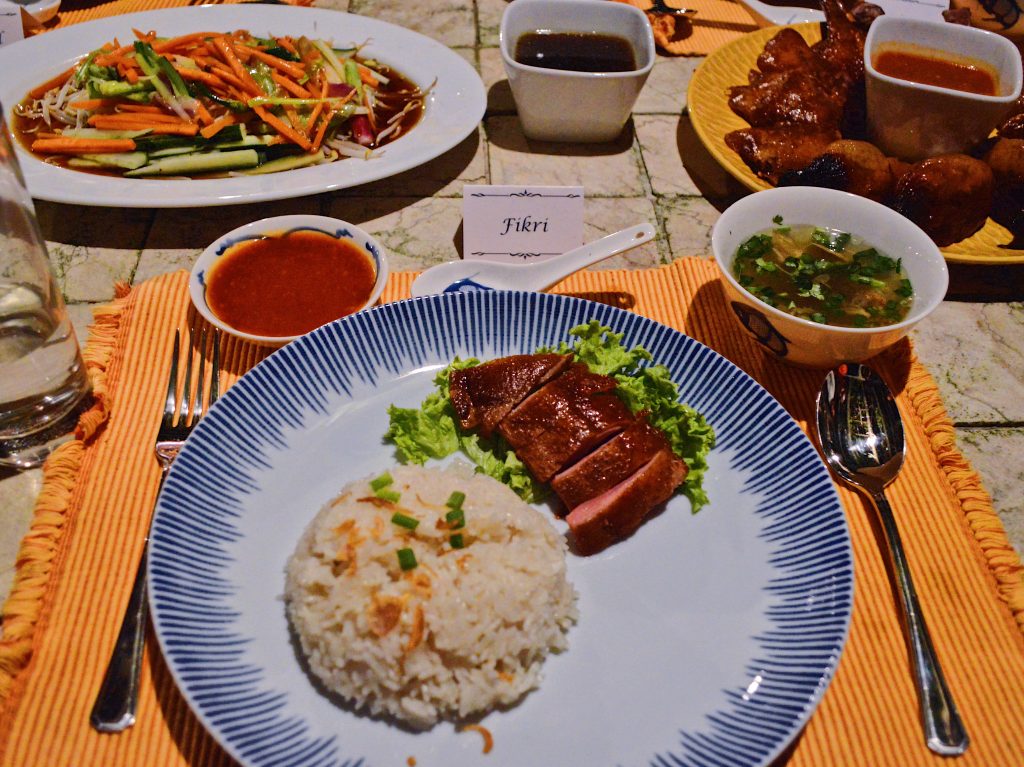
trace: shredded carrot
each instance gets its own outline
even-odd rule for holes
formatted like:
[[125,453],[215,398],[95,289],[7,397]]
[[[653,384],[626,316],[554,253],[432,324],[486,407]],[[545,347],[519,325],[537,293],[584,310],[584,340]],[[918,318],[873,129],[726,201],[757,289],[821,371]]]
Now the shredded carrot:
[[196,100],[196,112],[199,120],[202,124],[207,126],[212,125],[215,121],[213,117],[205,106],[201,100]]
[[255,96],[261,96],[265,95],[239,60],[232,47],[224,37],[217,37],[211,41],[213,45],[240,81],[243,89]]
[[481,734],[484,740],[483,751],[481,751],[485,754],[489,753],[493,747],[493,736],[487,728],[477,724],[467,724],[460,729],[463,731],[475,731]]
[[115,100],[99,98],[97,99],[85,99],[67,103],[70,109],[84,110],[93,110],[115,104]]
[[276,72],[271,72],[271,77],[275,83],[282,87],[292,95],[299,98],[311,98],[312,94],[304,88],[286,77]]
[[308,138],[286,124],[270,112],[258,105],[254,105],[253,109],[261,119],[279,133],[308,152],[312,150],[312,145]]
[[298,51],[291,38],[286,36],[286,37],[275,38],[279,46],[294,55],[298,55]]
[[181,75],[183,79],[188,80],[201,82],[210,87],[224,87],[225,81],[217,74],[197,69],[175,66],[176,71]]
[[[156,105],[148,105],[129,103],[119,104],[120,111],[125,112],[155,114],[170,116],[166,110]],[[174,117],[175,121],[181,118]]]
[[256,49],[249,48],[251,56],[288,75],[297,80],[303,78],[306,73],[304,69],[296,64]]
[[130,84],[136,84],[139,79],[139,75],[137,70],[133,68],[128,68],[125,73],[125,77]]
[[321,145],[327,128],[333,115],[333,110],[327,109],[324,113],[318,130],[317,131],[312,143],[312,148],[314,151],[319,149]]
[[109,66],[113,65],[126,54],[134,50],[133,45],[126,45],[115,48],[104,54],[98,56],[94,59],[94,63],[99,66]]
[[148,126],[149,131],[156,135],[170,135],[195,136],[199,130],[199,125],[188,123],[184,123],[179,125],[169,124]]
[[95,115],[89,119],[89,124],[99,129],[130,130],[148,130],[155,134],[193,136],[197,134],[198,128],[197,124],[183,122],[171,123],[151,122],[148,115],[140,115],[135,119],[129,119],[132,115]]
[[30,98],[40,98],[53,88],[63,86],[66,81],[74,74],[78,67],[76,65],[45,82],[27,93]]
[[223,128],[234,123],[234,117],[230,114],[226,114],[200,130],[199,132],[202,137],[209,139],[217,133]]
[[297,132],[301,130],[301,121],[295,107],[291,105],[285,105],[283,109],[288,119],[288,122]]
[[50,139],[36,139],[32,145],[32,151],[43,153],[62,154],[90,154],[128,152],[134,151],[136,145],[132,139],[102,139],[67,137]]
[[365,84],[373,88],[377,88],[379,85],[379,81],[367,67],[360,65],[358,67],[361,81]]
[[[324,105],[324,101],[319,101],[314,106],[309,116],[307,123],[308,134],[312,141],[318,132],[316,128],[317,122]],[[321,88],[320,98],[323,99],[326,95],[327,88],[325,80]],[[318,148],[320,142],[313,141],[314,148]]]
[[204,40],[215,36],[219,33],[211,32],[196,32],[172,38],[162,41],[153,44],[153,49],[158,53],[163,53],[172,51],[186,47],[190,44],[200,40]]

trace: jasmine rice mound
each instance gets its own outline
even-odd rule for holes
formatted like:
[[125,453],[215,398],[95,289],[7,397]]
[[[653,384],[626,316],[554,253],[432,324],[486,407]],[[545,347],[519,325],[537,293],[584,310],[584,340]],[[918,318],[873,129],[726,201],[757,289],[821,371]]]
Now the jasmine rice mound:
[[575,619],[575,592],[566,577],[566,543],[543,515],[520,500],[510,488],[461,464],[445,469],[405,466],[349,484],[318,513],[301,537],[287,567],[285,596],[288,614],[313,672],[327,688],[351,702],[357,710],[396,717],[414,728],[427,729],[441,719],[459,719],[515,702],[540,683],[542,665],[548,653],[567,649],[566,633]]

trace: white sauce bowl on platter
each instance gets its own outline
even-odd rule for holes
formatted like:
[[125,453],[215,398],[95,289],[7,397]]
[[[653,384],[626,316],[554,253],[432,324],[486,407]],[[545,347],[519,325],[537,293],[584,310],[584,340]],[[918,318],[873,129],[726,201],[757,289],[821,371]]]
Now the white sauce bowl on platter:
[[[948,272],[943,256],[935,244],[918,226],[889,208],[863,197],[830,189],[806,187],[784,187],[757,192],[736,202],[722,214],[712,230],[712,247],[728,302],[738,321],[766,352],[782,361],[805,367],[830,368],[842,362],[859,362],[874,356],[901,339],[941,303],[948,287]],[[890,258],[900,259],[913,288],[913,298],[908,313],[902,321],[887,326],[858,328],[827,325],[792,315],[765,303],[742,287],[733,272],[733,261],[740,245],[756,234],[771,229],[778,215],[787,226],[810,225],[835,229],[855,235]]]
[[[867,121],[871,141],[888,155],[910,162],[947,153],[968,152],[982,142],[1008,113],[1020,95],[1023,76],[1021,54],[1009,40],[992,32],[947,22],[882,16],[873,22],[866,37],[864,51]],[[876,68],[877,56],[888,50],[903,51],[927,57],[933,51],[952,63],[974,66],[979,65],[990,72],[996,80],[996,94],[987,95],[920,83],[884,74]]]

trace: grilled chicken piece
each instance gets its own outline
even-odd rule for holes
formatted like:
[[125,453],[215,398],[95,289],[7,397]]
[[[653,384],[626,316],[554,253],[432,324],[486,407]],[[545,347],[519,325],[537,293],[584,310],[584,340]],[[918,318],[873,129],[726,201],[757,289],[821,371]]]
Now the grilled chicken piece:
[[984,225],[992,206],[994,182],[993,170],[984,162],[963,154],[947,154],[923,160],[915,164],[899,179],[892,207],[922,228],[940,247],[958,242],[972,235]]
[[569,364],[570,359],[567,355],[554,354],[514,355],[493,360],[474,367],[451,372],[450,381],[450,399],[463,429],[477,429],[485,437],[490,437],[500,421],[515,407],[533,391],[562,372]]
[[1024,139],[1024,94],[1018,100],[1010,111],[1009,115],[997,129],[997,134],[1001,137],[1009,138]]
[[817,58],[843,79],[851,86],[863,83],[864,73],[864,64],[863,59],[866,31],[851,14],[846,11],[838,0],[822,0],[822,10],[825,16],[825,36],[811,48]]
[[584,554],[594,553],[625,537],[634,531],[652,510],[669,499],[677,487],[684,481],[687,471],[686,464],[669,449],[663,449],[632,475],[605,492],[575,507],[566,518],[577,549]]
[[998,138],[985,156],[985,160],[993,172],[995,183],[994,201],[991,214],[992,218],[1010,230],[1016,239],[1024,237],[1024,139]]
[[843,102],[837,99],[831,89],[815,76],[814,70],[792,69],[767,73],[752,73],[750,85],[730,88],[729,104],[732,110],[754,127],[772,126],[781,124],[804,125],[822,129],[837,130],[843,115]]
[[547,482],[562,468],[576,461],[630,425],[634,419],[628,408],[613,392],[617,385],[613,378],[591,373],[584,363],[574,363],[563,373],[532,394],[502,420],[498,429],[538,482]]
[[801,34],[791,27],[785,27],[767,42],[757,61],[757,69],[763,73],[781,72],[800,69],[805,70],[816,68],[819,64],[818,60]]
[[726,134],[725,143],[737,153],[748,167],[759,177],[776,185],[783,174],[804,168],[814,159],[823,153],[832,142],[840,138],[838,130],[819,130],[788,125],[743,129]]
[[670,447],[665,435],[641,416],[631,426],[587,456],[555,476],[550,483],[569,511],[627,479],[648,462],[658,453]]
[[910,166],[895,158],[886,157],[875,145],[867,142],[843,139],[830,144],[823,153],[810,162],[805,168],[783,174],[779,180],[778,186],[809,186],[829,188],[849,192],[885,203],[893,197],[898,179]]

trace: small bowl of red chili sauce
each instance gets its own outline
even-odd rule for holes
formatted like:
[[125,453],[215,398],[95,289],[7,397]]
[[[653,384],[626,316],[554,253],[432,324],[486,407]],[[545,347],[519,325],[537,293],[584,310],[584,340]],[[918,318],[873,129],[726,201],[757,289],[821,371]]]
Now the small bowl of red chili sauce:
[[327,323],[372,306],[379,299],[389,275],[384,247],[372,236],[353,224],[334,218],[311,215],[290,215],[263,219],[232,230],[211,244],[194,263],[189,284],[191,299],[202,317],[226,332],[264,346],[280,346]]
[[867,128],[870,140],[886,154],[910,162],[948,153],[967,153],[979,146],[1010,110],[1022,92],[1022,64],[1020,52],[1009,40],[991,32],[956,24],[882,15],[872,23],[865,41],[864,54]]

